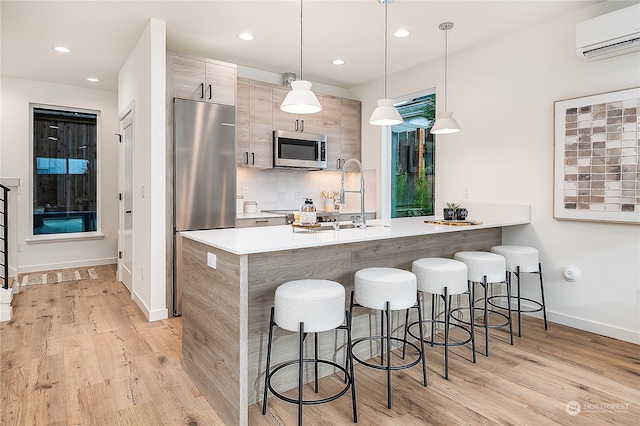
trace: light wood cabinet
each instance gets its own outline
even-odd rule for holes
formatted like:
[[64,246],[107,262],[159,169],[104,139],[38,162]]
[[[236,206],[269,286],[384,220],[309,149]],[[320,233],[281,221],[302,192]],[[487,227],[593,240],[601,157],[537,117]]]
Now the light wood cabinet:
[[348,158],[352,158],[361,159],[361,102],[345,99],[341,99],[341,111],[340,116],[341,120],[340,151],[340,168]]
[[345,161],[351,158],[361,159],[361,102],[346,99],[326,97],[324,107],[324,133],[328,138],[327,155],[328,159],[327,170],[341,170]]
[[341,148],[341,100],[333,97],[328,97],[324,99],[323,112],[323,134],[327,136],[327,170],[337,170],[340,168]]
[[172,53],[170,62],[171,70],[170,74],[173,81],[173,97],[236,106],[236,73],[237,67],[233,64],[180,54]]
[[[303,132],[313,134],[323,134],[323,114],[322,109],[320,112],[309,114],[302,114],[298,115],[280,111],[280,106],[288,93],[291,89],[287,87],[277,86],[272,87],[273,99],[273,130],[283,130],[295,132]],[[315,94],[322,106],[325,98],[321,95]]]
[[240,167],[271,168],[273,163],[272,156],[272,89],[270,84],[258,82],[250,79],[238,78],[238,104],[236,110],[236,164]]
[[273,130],[302,131],[312,134],[327,135],[327,170],[340,170],[345,161],[350,158],[361,159],[361,102],[327,95],[315,94],[323,107],[322,111],[313,114],[295,115],[281,111],[280,106],[290,89],[285,87],[243,78],[237,78],[236,137],[237,166],[244,167],[272,168]]
[[240,218],[236,219],[236,228],[256,227],[286,225],[286,219],[283,215],[283,217],[254,218]]

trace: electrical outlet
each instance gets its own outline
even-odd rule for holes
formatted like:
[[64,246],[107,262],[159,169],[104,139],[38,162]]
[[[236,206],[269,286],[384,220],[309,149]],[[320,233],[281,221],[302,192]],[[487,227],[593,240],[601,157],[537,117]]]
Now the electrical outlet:
[[144,266],[141,266],[141,271],[140,269],[141,273],[141,277],[144,281]]
[[21,252],[21,242],[18,242],[17,245],[17,251],[20,252]]
[[141,187],[141,197],[144,198],[146,197],[145,188],[145,187],[143,184]]
[[207,252],[207,266],[209,266],[211,268],[216,269],[217,267],[217,257],[215,254]]
[[245,197],[245,198],[249,196],[249,188],[247,187],[243,187],[243,197]]
[[466,199],[470,198],[470,193],[469,188],[463,188],[463,198]]

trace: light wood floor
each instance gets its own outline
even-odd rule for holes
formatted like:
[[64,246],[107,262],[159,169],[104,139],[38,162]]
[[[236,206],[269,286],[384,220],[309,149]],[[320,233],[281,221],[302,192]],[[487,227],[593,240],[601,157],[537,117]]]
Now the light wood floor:
[[[14,320],[0,324],[0,425],[222,425],[221,421],[181,369],[181,318],[148,323],[121,284],[116,281],[114,266],[97,267],[100,279],[22,288],[14,300]],[[450,381],[443,379],[443,356],[441,348],[427,348],[429,387],[422,387],[420,367],[393,373],[393,409],[386,409],[384,373],[361,366],[356,367],[359,419],[360,425],[485,424],[542,425],[553,424],[605,424],[626,425],[636,424],[640,418],[640,348],[635,345],[554,324],[546,332],[538,319],[526,319],[522,336],[514,346],[508,345],[505,332],[493,331],[491,337],[491,357],[478,356],[478,364],[471,364],[467,348],[453,348],[450,361]],[[304,420],[307,425],[351,425],[351,399],[346,395],[332,403],[304,408]],[[270,397],[268,415],[261,416],[259,405],[250,406],[250,425],[293,425],[296,421],[296,407]],[[339,380],[329,377],[320,381],[323,392],[339,385]],[[573,401],[580,403],[580,413],[567,414],[567,404]],[[478,333],[479,349],[483,350],[483,335]]]

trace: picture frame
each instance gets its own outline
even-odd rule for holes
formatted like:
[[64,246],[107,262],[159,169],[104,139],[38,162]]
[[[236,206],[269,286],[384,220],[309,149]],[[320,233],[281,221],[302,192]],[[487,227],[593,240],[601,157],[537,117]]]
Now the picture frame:
[[621,90],[554,102],[555,137],[554,144],[554,218],[559,219],[627,223],[640,223],[640,87]]

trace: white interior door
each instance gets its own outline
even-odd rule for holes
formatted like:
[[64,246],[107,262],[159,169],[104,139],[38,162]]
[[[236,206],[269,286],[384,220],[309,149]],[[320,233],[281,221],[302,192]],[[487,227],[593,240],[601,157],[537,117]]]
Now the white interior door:
[[133,225],[133,148],[134,142],[133,123],[133,111],[129,110],[120,122],[120,132],[121,136],[120,153],[120,210],[119,215],[120,219],[119,224],[119,252],[118,265],[119,279],[131,292],[132,281]]

